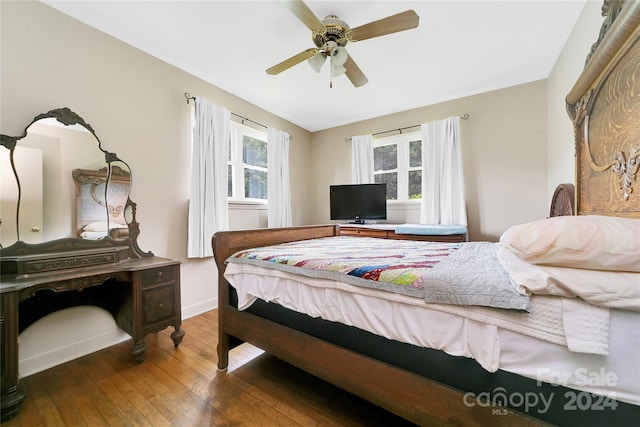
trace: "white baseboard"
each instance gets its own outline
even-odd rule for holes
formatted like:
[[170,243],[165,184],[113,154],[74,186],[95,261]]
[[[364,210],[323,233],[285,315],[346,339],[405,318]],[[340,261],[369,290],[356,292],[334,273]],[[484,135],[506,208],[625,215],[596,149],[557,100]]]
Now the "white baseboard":
[[181,311],[182,319],[187,319],[198,315],[214,309],[218,307],[218,298],[216,297],[187,307],[183,307]]

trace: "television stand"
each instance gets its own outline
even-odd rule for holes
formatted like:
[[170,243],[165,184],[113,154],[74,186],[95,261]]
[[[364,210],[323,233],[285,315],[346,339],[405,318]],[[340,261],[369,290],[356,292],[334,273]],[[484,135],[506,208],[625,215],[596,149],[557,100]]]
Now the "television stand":
[[425,241],[454,243],[466,241],[466,235],[462,233],[456,234],[439,235],[417,234],[399,234],[395,233],[395,227],[401,224],[373,224],[369,225],[349,223],[344,225],[339,225],[339,235],[381,238],[387,239]]

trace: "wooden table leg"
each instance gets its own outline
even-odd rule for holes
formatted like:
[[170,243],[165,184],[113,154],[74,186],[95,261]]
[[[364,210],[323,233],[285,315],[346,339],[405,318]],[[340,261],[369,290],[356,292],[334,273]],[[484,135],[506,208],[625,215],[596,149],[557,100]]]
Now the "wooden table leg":
[[18,292],[7,292],[1,294],[0,330],[2,339],[1,346],[1,384],[0,407],[1,419],[4,421],[14,417],[17,413],[26,396],[26,392],[22,388],[19,382],[18,359],[18,333],[19,329],[18,320]]
[[182,330],[181,330],[180,326],[176,326],[174,331],[171,335],[171,339],[172,339],[174,343],[174,347],[176,347],[177,348],[182,341],[185,334],[186,333]]

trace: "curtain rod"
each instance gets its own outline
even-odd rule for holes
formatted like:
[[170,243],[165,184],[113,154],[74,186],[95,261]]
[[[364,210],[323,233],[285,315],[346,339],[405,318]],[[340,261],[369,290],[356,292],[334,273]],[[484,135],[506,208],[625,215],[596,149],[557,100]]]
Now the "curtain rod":
[[[419,123],[418,125],[414,125],[400,128],[383,131],[371,134],[374,136],[392,132],[399,132],[401,135],[403,130],[422,126]],[[461,116],[458,116],[463,120],[467,120],[470,116],[466,113]],[[345,142],[351,142],[352,138],[348,137],[349,138],[345,138]]]
[[[262,127],[268,130],[268,126],[262,124],[248,118],[235,113],[231,112],[231,114],[241,119],[242,120],[242,124],[244,124],[244,121],[248,121]],[[195,97],[191,96],[189,92],[185,92],[184,96],[185,96],[188,105],[190,100],[194,100],[194,104],[195,102]]]

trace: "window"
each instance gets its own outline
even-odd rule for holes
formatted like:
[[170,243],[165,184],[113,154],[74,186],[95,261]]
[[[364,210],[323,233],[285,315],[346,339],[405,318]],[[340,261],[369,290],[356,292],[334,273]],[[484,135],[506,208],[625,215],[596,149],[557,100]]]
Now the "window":
[[376,183],[387,183],[387,200],[404,202],[410,200],[421,199],[422,187],[422,160],[421,139],[420,132],[400,135],[374,140],[374,178]]
[[232,121],[231,130],[228,171],[229,182],[228,187],[228,198],[235,200],[267,201],[267,134]]

